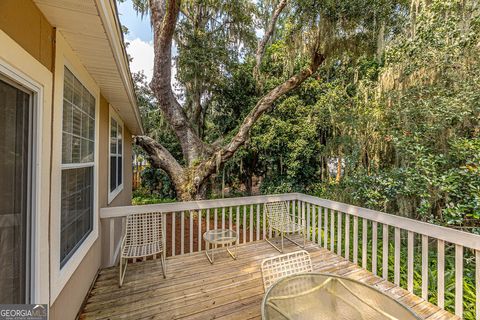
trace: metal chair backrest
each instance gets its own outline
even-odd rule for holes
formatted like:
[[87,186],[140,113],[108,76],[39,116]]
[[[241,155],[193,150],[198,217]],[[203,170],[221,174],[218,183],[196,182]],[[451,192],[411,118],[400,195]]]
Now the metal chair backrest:
[[159,242],[163,240],[164,233],[163,226],[163,213],[152,212],[154,213],[146,213],[132,214],[127,216],[126,223],[126,238],[125,240],[127,245],[142,245]]
[[293,222],[290,216],[287,204],[285,201],[278,201],[276,202],[271,202],[265,203],[265,209],[267,220],[268,225],[273,228],[279,230],[283,229],[284,227],[289,225]]
[[313,270],[311,259],[309,253],[304,250],[294,252],[285,254],[266,259],[262,261],[261,266],[262,276],[265,292],[273,283],[282,278],[291,275],[307,272],[312,272]]

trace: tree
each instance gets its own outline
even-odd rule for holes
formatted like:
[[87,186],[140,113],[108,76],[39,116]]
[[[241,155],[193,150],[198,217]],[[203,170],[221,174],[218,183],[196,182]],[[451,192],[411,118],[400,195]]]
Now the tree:
[[[134,0],[134,6],[143,13],[149,11],[153,30],[155,59],[153,77],[150,86],[162,115],[175,135],[181,147],[182,159],[175,158],[161,142],[147,136],[137,136],[135,140],[147,153],[152,164],[166,172],[172,181],[179,199],[190,200],[204,197],[209,177],[213,174],[243,146],[248,139],[252,128],[264,113],[271,109],[278,100],[298,87],[315,72],[325,60],[337,53],[354,48],[358,42],[379,30],[372,14],[379,11],[368,11],[367,6],[374,8],[375,3],[368,1],[344,4],[326,3],[315,0],[280,1],[276,2],[266,1],[262,2],[267,18],[266,29],[253,54],[248,52],[256,11],[252,1],[209,1],[153,0],[148,1]],[[215,141],[205,141],[203,132],[204,115],[212,94],[210,88],[217,78],[229,78],[229,63],[249,59],[254,55],[255,60],[252,73],[257,80],[258,94],[255,104],[234,131],[220,137]],[[268,74],[261,68],[265,54],[273,43],[284,43],[289,55],[284,68],[276,74],[273,81],[269,81]],[[172,49],[174,40],[177,45],[178,57],[174,58],[181,69],[179,74],[185,89],[184,104],[179,100],[172,89]],[[240,48],[247,48],[243,55]],[[281,29],[277,24],[282,21]]]

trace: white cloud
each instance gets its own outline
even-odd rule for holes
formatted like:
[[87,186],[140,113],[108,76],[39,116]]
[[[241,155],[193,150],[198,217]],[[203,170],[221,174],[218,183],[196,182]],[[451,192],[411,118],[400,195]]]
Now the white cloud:
[[127,49],[128,54],[134,59],[130,63],[130,68],[132,73],[137,72],[143,70],[145,75],[147,76],[148,81],[150,81],[152,77],[153,71],[154,55],[153,42],[145,42],[138,38],[133,40],[129,40],[129,45]]
[[[144,41],[138,38],[132,40],[128,40],[129,44],[127,48],[127,52],[133,59],[130,63],[130,68],[132,73],[136,72],[143,71],[147,78],[147,81],[150,82],[152,78],[153,72],[154,56],[153,41],[148,42]],[[182,93],[182,89],[179,84],[176,80],[176,76],[177,72],[175,64],[172,64],[172,87],[175,93],[180,94]],[[173,54],[175,54],[176,50],[175,45],[174,47]]]

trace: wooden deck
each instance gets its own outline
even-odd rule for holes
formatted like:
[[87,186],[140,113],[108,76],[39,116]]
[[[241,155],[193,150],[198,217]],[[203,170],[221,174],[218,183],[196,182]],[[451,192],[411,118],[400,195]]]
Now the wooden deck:
[[[260,264],[263,259],[277,255],[277,251],[264,241],[258,241],[238,246],[238,258],[235,262],[226,252],[216,255],[214,266],[209,263],[203,252],[169,258],[167,262],[167,279],[163,279],[159,260],[150,260],[133,264],[129,264],[123,287],[118,288],[118,268],[102,269],[79,319],[256,319],[260,319],[260,307],[264,293],[261,277]],[[315,272],[323,272],[346,276],[376,287],[410,308],[424,319],[460,319],[447,312],[396,286],[317,245],[308,243],[306,250],[310,252]],[[295,251],[299,248],[286,241],[285,252]]]

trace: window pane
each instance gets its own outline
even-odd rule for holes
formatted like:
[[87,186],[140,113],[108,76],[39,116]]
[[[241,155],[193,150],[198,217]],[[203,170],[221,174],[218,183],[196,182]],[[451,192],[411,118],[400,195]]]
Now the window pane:
[[76,107],[74,107],[73,110],[73,134],[80,136],[81,136],[81,126],[82,114],[80,110]]
[[73,104],[80,108],[81,108],[82,104],[83,86],[78,79],[74,77],[74,87]]
[[89,106],[88,111],[89,115],[93,118],[95,118],[95,99],[90,93],[88,99],[89,99],[89,103],[88,101]]
[[95,124],[94,119],[90,118],[89,119],[89,133],[88,137],[90,140],[94,140],[95,130]]
[[82,132],[81,136],[84,138],[89,138],[89,121],[90,117],[85,113],[82,113]]
[[63,131],[65,132],[72,133],[73,131],[73,109],[71,103],[64,99],[63,108]]
[[62,171],[62,184],[61,223],[61,244],[60,261],[62,266],[75,251],[92,230],[93,214],[93,198],[92,194],[93,188],[93,167],[68,169]]
[[110,143],[110,153],[112,154],[116,154],[117,152],[117,123],[112,117],[111,122]]
[[122,142],[122,128],[120,125],[118,128],[118,139],[117,137],[118,141],[117,146],[118,154],[121,155],[122,153],[122,147],[123,149]]
[[72,137],[71,135],[67,133],[63,133],[62,138],[62,163],[71,163],[72,161]]
[[117,185],[116,176],[117,161],[116,156],[111,156],[110,159],[110,192],[114,191],[115,190]]
[[117,177],[118,175],[117,183],[117,187],[122,184],[122,166],[122,157],[120,156],[118,157],[117,158]]
[[78,137],[73,136],[72,139],[72,152],[71,163],[80,163],[81,157],[81,139]]

